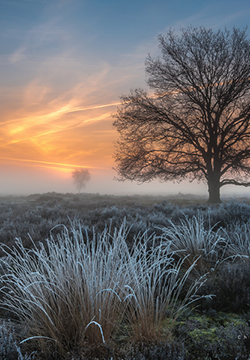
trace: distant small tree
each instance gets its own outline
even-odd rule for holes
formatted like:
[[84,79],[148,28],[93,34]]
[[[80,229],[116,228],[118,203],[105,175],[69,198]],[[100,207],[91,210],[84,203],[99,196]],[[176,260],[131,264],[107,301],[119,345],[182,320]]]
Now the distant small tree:
[[88,169],[77,169],[72,172],[72,174],[73,180],[79,194],[81,191],[81,189],[85,187],[87,182],[91,179],[90,174]]

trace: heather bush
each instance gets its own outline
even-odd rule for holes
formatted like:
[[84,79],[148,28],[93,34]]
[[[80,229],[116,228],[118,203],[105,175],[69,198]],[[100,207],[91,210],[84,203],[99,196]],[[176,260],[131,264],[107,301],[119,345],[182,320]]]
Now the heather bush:
[[239,313],[250,311],[250,265],[248,260],[239,260],[232,263],[226,263],[222,264],[217,272],[209,274],[208,278],[203,287],[199,290],[199,294],[213,294],[212,299],[207,298],[199,300],[200,307],[206,309],[212,308],[218,311],[225,311]]
[[94,194],[82,194],[78,195],[70,194],[49,193],[41,195],[37,194],[24,198],[15,198],[11,197],[0,200],[0,241],[10,246],[14,245],[15,237],[21,237],[26,247],[32,248],[32,242],[27,234],[29,233],[35,243],[42,242],[49,237],[51,228],[59,224],[70,226],[70,219],[78,218],[89,230],[95,227],[95,232],[101,232],[106,224],[112,223],[114,227],[120,227],[125,216],[128,226],[134,225],[128,237],[128,241],[132,242],[138,230],[144,231],[155,232],[159,235],[158,230],[159,226],[168,226],[168,220],[170,220],[176,225],[181,225],[181,220],[185,220],[185,216],[189,218],[196,217],[200,214],[204,220],[204,228],[207,230],[213,226],[215,231],[219,227],[223,228],[231,233],[236,225],[240,226],[248,222],[250,211],[250,207],[248,203],[228,202],[219,205],[193,204],[190,197],[189,201],[190,205],[185,205],[185,200],[180,199],[174,203],[174,198],[163,197],[143,196],[113,196]]
[[226,360],[247,360],[250,356],[250,329],[246,322],[238,316],[231,314],[216,313],[216,311],[204,315],[191,313],[188,317],[182,317],[176,325],[175,330],[175,334],[178,338],[182,339],[185,345],[185,360],[202,360],[206,359],[213,360],[217,359]]
[[16,338],[14,327],[9,324],[5,322],[3,322],[0,326],[0,356],[1,360],[32,360],[35,358],[35,354],[23,354],[19,345],[17,342]]
[[123,349],[123,351],[124,355],[122,357],[123,360],[181,360],[185,360],[185,351],[184,344],[176,341],[168,341],[170,342],[146,343],[133,343]]

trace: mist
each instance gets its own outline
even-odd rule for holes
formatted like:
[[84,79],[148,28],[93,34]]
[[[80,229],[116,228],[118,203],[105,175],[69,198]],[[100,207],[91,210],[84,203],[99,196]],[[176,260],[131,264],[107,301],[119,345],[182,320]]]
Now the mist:
[[[29,166],[12,166],[6,164],[1,166],[0,172],[1,180],[1,184],[0,195],[28,195],[38,193],[54,192],[63,193],[76,193],[77,190],[73,182],[72,174],[70,171],[66,172],[56,170],[40,168]],[[153,181],[148,183],[139,184],[135,182],[127,181],[121,181],[115,180],[116,172],[108,169],[104,170],[96,169],[90,169],[91,179],[81,191],[87,193],[97,193],[101,195],[159,195],[190,194],[204,196],[208,195],[207,185],[202,183],[183,181],[179,183]],[[249,189],[235,186],[226,186],[221,189],[222,196],[226,196],[249,195]]]

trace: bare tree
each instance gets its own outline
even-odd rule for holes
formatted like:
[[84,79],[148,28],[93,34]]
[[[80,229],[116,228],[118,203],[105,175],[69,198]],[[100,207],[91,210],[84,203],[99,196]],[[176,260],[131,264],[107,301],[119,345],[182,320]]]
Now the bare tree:
[[72,172],[72,174],[73,180],[76,186],[78,192],[80,193],[82,188],[83,188],[87,185],[86,184],[90,179],[90,174],[88,169],[77,169]]
[[121,96],[122,106],[116,113],[114,124],[120,135],[120,139],[116,144],[115,158],[117,163],[116,169],[120,180],[128,179],[143,182],[157,178],[163,181],[175,180],[180,181],[184,179],[203,181],[208,184],[209,202],[214,203],[220,202],[220,187],[230,184],[249,186],[248,178],[250,173],[250,42],[247,38],[246,31],[234,28],[231,32],[227,30],[214,32],[210,29],[189,27],[181,30],[181,35],[177,36],[171,29],[166,37],[160,36],[158,41],[162,56],[153,60],[149,55],[146,61],[147,84],[156,91],[153,96],[140,89],[133,90],[128,96]]

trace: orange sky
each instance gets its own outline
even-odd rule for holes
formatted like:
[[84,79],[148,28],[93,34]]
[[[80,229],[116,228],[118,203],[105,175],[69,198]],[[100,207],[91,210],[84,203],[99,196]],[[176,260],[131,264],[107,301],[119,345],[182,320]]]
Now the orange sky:
[[27,177],[41,176],[41,170],[47,170],[46,173],[57,178],[70,179],[72,170],[83,167],[88,168],[93,176],[101,173],[110,171],[113,165],[113,143],[117,138],[117,133],[112,127],[112,118],[111,114],[115,112],[118,103],[98,104],[82,106],[75,93],[75,98],[59,98],[51,101],[46,107],[42,104],[46,91],[29,84],[28,89],[23,89],[22,104],[17,110],[14,106],[6,109],[5,120],[0,123],[1,144],[0,163],[5,166],[5,170],[13,168],[22,168]]
[[[90,169],[103,168],[109,168],[112,164],[112,142],[118,136],[112,126],[112,121],[111,112],[115,113],[116,105],[110,104],[90,106],[86,107],[76,106],[74,100],[69,102],[59,101],[46,108],[37,106],[34,110],[25,105],[18,112],[9,110],[8,115],[10,119],[2,122],[0,128],[2,136],[1,147],[1,154],[0,159],[13,162],[16,160],[17,165],[20,161],[24,165],[40,166],[59,169],[66,172],[71,172],[73,167],[86,167]],[[33,101],[24,99],[30,104]]]

